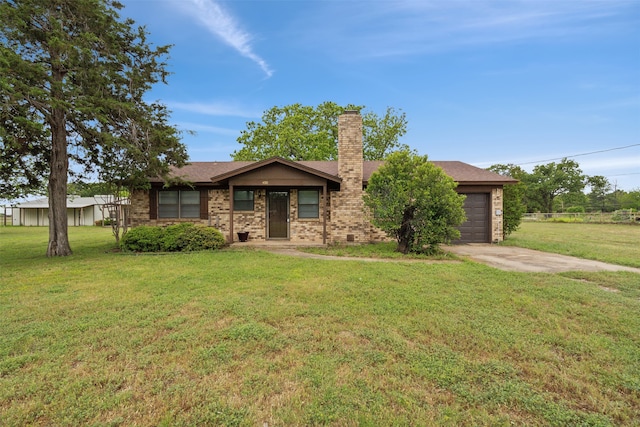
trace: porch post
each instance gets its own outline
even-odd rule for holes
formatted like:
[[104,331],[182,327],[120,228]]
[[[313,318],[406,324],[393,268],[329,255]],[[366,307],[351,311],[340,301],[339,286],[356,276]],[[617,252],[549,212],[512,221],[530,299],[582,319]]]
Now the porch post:
[[326,207],[328,202],[327,187],[326,180],[323,184],[323,194],[324,202],[322,206],[323,224],[323,245],[326,245],[326,236],[327,238],[326,232],[327,228]]
[[233,220],[234,206],[234,188],[233,184],[229,184],[229,193],[230,201],[229,199],[230,207],[230,218],[229,225],[230,223],[229,239],[229,243],[233,243],[233,238],[234,224]]

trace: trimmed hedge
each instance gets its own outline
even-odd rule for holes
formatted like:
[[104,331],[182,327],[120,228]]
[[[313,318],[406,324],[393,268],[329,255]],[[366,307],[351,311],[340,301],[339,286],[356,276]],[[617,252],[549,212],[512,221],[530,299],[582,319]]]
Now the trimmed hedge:
[[198,226],[188,223],[173,225],[165,227],[149,226],[139,226],[128,231],[121,240],[120,245],[122,250],[136,252],[171,252],[190,251],[213,250],[221,248],[225,245],[225,239],[221,232],[214,228]]

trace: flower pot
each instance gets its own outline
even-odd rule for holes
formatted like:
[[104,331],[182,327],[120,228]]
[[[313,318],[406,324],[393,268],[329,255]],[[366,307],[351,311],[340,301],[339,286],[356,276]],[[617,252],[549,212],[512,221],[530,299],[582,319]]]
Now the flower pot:
[[249,232],[237,232],[238,238],[240,242],[245,242],[248,240]]

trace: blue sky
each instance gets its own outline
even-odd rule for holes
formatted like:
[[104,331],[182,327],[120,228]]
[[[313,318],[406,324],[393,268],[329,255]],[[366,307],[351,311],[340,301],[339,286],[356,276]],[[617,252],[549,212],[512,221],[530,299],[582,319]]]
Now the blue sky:
[[153,44],[172,44],[169,84],[155,87],[148,98],[161,100],[173,111],[172,120],[179,128],[197,131],[197,135],[183,137],[192,161],[229,160],[231,152],[242,147],[235,141],[248,121],[259,121],[266,109],[297,103],[314,106],[326,101],[358,104],[382,116],[388,106],[407,113],[408,131],[401,141],[434,160],[460,160],[483,168],[495,163],[515,163],[529,170],[538,162],[558,161],[565,156],[598,152],[574,158],[587,175],[604,175],[620,189],[640,189],[640,0],[535,0],[471,1],[238,0],[121,0],[125,7],[120,14],[146,26]]

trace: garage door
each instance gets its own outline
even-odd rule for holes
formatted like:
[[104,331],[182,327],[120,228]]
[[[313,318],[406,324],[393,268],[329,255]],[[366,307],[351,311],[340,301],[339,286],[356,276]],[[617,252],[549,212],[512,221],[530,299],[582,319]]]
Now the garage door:
[[490,196],[488,193],[468,193],[464,203],[464,207],[467,217],[467,221],[460,226],[461,238],[455,243],[486,243],[490,242],[489,204]]

